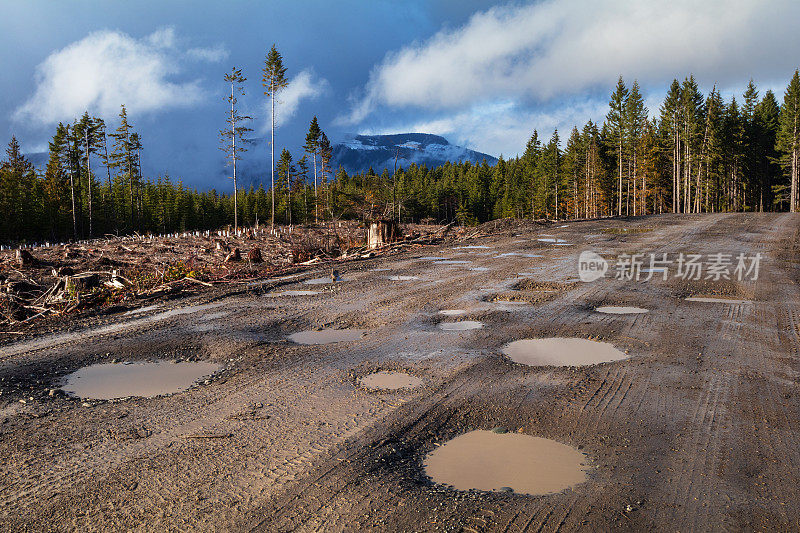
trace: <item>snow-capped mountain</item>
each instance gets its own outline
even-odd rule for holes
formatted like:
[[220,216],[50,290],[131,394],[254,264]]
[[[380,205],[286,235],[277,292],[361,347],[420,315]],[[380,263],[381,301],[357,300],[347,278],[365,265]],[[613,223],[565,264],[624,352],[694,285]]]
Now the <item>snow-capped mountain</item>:
[[490,166],[496,163],[497,159],[490,155],[474,151],[467,148],[451,144],[445,138],[436,135],[420,133],[406,133],[389,135],[357,135],[333,146],[333,168],[338,169],[341,165],[348,173],[365,172],[371,167],[377,174],[388,168],[390,174],[394,168],[396,153],[398,167],[407,168],[412,162],[429,168],[449,162],[453,163],[468,161],[478,164],[485,159]]

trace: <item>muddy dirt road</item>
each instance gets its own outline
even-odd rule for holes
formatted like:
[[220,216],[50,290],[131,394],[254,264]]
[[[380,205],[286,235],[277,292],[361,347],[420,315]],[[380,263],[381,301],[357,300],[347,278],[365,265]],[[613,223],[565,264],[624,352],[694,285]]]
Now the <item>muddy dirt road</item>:
[[[498,227],[495,235],[465,243],[345,265],[336,284],[302,282],[330,275],[325,269],[255,286],[236,294],[209,294],[119,317],[100,317],[72,331],[0,346],[0,528],[5,530],[524,531],[587,530],[800,530],[800,287],[800,219],[793,215],[720,214]],[[428,480],[422,467],[427,455],[446,441],[471,430],[499,428],[564,443],[586,454],[587,481],[555,494],[531,496],[510,492],[456,491]],[[183,392],[167,396],[101,401],[68,397],[57,389],[67,375],[91,364],[166,360],[219,363],[223,370]],[[661,279],[577,281],[577,254],[590,249],[609,257],[622,253],[762,254],[758,281]],[[501,350],[509,342],[543,336],[601,340],[627,353],[628,359],[582,367],[528,366],[511,362]],[[359,379],[375,371],[399,371],[424,380],[417,388],[382,391],[362,387]],[[297,332],[326,329],[363,330],[339,342],[303,345],[287,339]],[[647,313],[615,314],[595,312],[598,306],[635,306]],[[440,323],[476,321],[475,329],[451,330]],[[685,301],[688,296],[719,296],[728,302]]]

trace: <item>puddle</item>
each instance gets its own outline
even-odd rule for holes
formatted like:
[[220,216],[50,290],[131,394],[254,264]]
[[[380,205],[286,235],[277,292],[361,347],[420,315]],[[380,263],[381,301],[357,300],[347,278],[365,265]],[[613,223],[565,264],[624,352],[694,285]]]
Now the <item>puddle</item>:
[[136,309],[131,310],[124,313],[123,316],[127,316],[135,314],[145,313],[150,311],[155,310],[161,307],[160,305],[149,305],[151,306],[147,306]]
[[491,301],[495,304],[513,306],[519,306],[530,305],[530,302],[523,300],[512,300],[496,299]]
[[619,350],[609,343],[601,342],[578,338],[542,338],[540,339],[525,339],[512,342],[504,346],[502,350],[512,361],[532,366],[582,366],[617,361],[628,358],[627,354]]
[[305,296],[316,295],[320,293],[318,291],[308,290],[289,290],[273,293],[269,293],[265,296],[271,297],[294,296]]
[[156,321],[163,320],[182,315],[194,313],[219,307],[226,304],[219,302],[217,303],[192,305],[180,308],[169,310],[152,316],[147,320]]
[[337,276],[335,280],[330,277],[318,278],[309,279],[304,281],[303,283],[309,285],[332,284],[346,281],[346,280]]
[[334,329],[324,329],[316,331],[311,330],[295,333],[289,336],[289,340],[299,344],[326,344],[342,342],[348,342],[361,339],[365,330],[353,329],[344,329],[340,330]]
[[469,264],[472,262],[468,260],[438,260],[433,264],[444,265],[450,265]]
[[445,258],[438,256],[424,256],[417,259],[424,261],[437,261],[445,259]]
[[540,242],[551,243],[567,243],[567,241],[566,240],[552,237],[548,237],[546,238],[540,238],[536,239]]
[[684,300],[693,302],[716,303],[730,304],[734,305],[739,304],[750,303],[750,300],[736,299],[730,299],[710,297],[688,297]]
[[408,281],[419,280],[420,278],[416,276],[397,275],[395,276],[390,276],[389,279],[393,281]]
[[424,461],[425,472],[435,482],[449,485],[458,490],[511,491],[522,494],[539,495],[556,493],[580,483],[586,480],[586,456],[575,448],[553,440],[516,433],[499,433],[483,430],[476,430],[456,437],[429,454]]
[[359,381],[362,386],[372,389],[379,389],[394,390],[408,388],[414,388],[423,384],[423,380],[417,377],[405,373],[388,371],[381,371],[362,377]]
[[439,314],[447,316],[458,316],[465,315],[466,311],[465,310],[457,309],[448,309],[446,310],[441,310],[440,309]]
[[469,245],[467,246],[459,246],[453,248],[455,249],[489,249],[489,246],[481,245]]
[[370,269],[371,272],[384,272],[392,270],[389,268],[373,268],[375,269]]
[[468,269],[471,271],[483,272],[491,270],[487,267],[472,267]]
[[642,308],[633,306],[600,306],[594,310],[601,313],[612,314],[637,314],[646,313],[650,310]]
[[525,253],[519,252],[507,252],[494,257],[495,259],[507,257],[515,257],[536,258],[542,258],[542,255]]
[[85,367],[67,376],[61,388],[70,395],[86,399],[96,399],[107,400],[131,397],[151,397],[184,391],[201,378],[209,376],[220,370],[221,365],[205,362],[185,362],[175,363],[162,361],[156,362],[124,364],[120,363],[103,363]]
[[445,331],[466,331],[470,330],[479,329],[485,325],[481,322],[477,321],[460,321],[458,322],[445,322],[439,323],[439,328]]

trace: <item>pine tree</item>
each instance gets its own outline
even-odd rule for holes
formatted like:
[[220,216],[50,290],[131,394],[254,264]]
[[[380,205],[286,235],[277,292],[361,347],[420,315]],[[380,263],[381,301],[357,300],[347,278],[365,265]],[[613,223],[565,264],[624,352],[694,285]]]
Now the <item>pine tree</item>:
[[[633,216],[637,215],[637,163],[640,140],[647,122],[648,113],[647,109],[644,105],[644,100],[641,94],[637,81],[635,80],[632,86],[629,94],[625,101],[625,106],[624,110],[628,147],[628,184],[633,183]],[[629,214],[627,204],[626,205],[626,214]]]
[[622,77],[620,76],[616,87],[611,96],[609,104],[609,113],[607,114],[606,121],[609,127],[609,140],[612,142],[617,155],[618,163],[618,202],[617,215],[622,216],[623,166],[624,146],[627,134],[626,128],[625,111],[625,107],[629,92],[625,85]]
[[315,215],[315,223],[318,223],[318,200],[317,183],[318,179],[317,172],[317,156],[319,148],[319,142],[322,133],[317,120],[317,116],[314,116],[310,124],[305,143],[304,149],[308,154],[312,155],[313,160],[314,180]]
[[798,186],[800,182],[800,72],[796,70],[785,91],[783,104],[780,111],[779,120],[780,127],[777,137],[777,148],[781,155],[780,162],[789,178],[791,194],[790,193],[789,212],[798,212]]
[[272,224],[274,227],[275,197],[275,178],[274,180],[275,166],[274,148],[275,144],[275,99],[278,92],[288,84],[286,77],[286,69],[283,64],[282,56],[276,49],[275,45],[273,44],[265,59],[265,64],[263,71],[262,83],[265,89],[264,95],[271,98],[271,176],[272,202]]
[[230,95],[225,98],[230,107],[226,114],[226,127],[219,132],[221,145],[220,149],[225,153],[227,164],[232,167],[233,199],[234,230],[238,232],[238,203],[237,162],[241,157],[241,153],[246,151],[245,144],[250,141],[244,137],[253,130],[245,125],[246,121],[251,120],[251,116],[240,115],[237,106],[238,100],[237,95],[245,95],[243,85],[246,80],[241,70],[234,67],[231,72],[224,74],[224,81],[230,85]]
[[[131,231],[135,226],[134,190],[135,186],[134,164],[135,158],[133,145],[131,138],[133,128],[128,121],[126,108],[123,104],[119,115],[120,124],[110,136],[114,141],[111,157],[112,166],[116,171],[120,189],[119,199],[116,203],[120,211],[129,209],[129,213],[122,213],[123,217],[129,215]],[[125,199],[124,188],[127,183],[128,197]],[[130,203],[127,207],[124,202]]]

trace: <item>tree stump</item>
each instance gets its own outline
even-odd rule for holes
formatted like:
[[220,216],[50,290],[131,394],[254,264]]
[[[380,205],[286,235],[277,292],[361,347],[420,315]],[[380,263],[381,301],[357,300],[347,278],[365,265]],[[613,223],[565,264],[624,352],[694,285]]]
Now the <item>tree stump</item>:
[[24,267],[33,266],[38,264],[38,260],[28,251],[23,249],[18,249],[16,252],[16,260],[20,267]]
[[241,261],[241,253],[238,247],[237,247],[225,257],[224,262],[236,262]]
[[65,281],[66,289],[72,293],[76,293],[85,292],[100,286],[99,277],[97,274],[84,273],[72,276],[66,276]]
[[259,247],[254,247],[248,251],[248,258],[250,262],[255,263],[261,263],[263,260],[261,251]]
[[367,244],[370,249],[374,249],[388,244],[400,241],[403,237],[398,224],[394,221],[382,219],[383,220],[377,220],[371,223],[368,231]]

